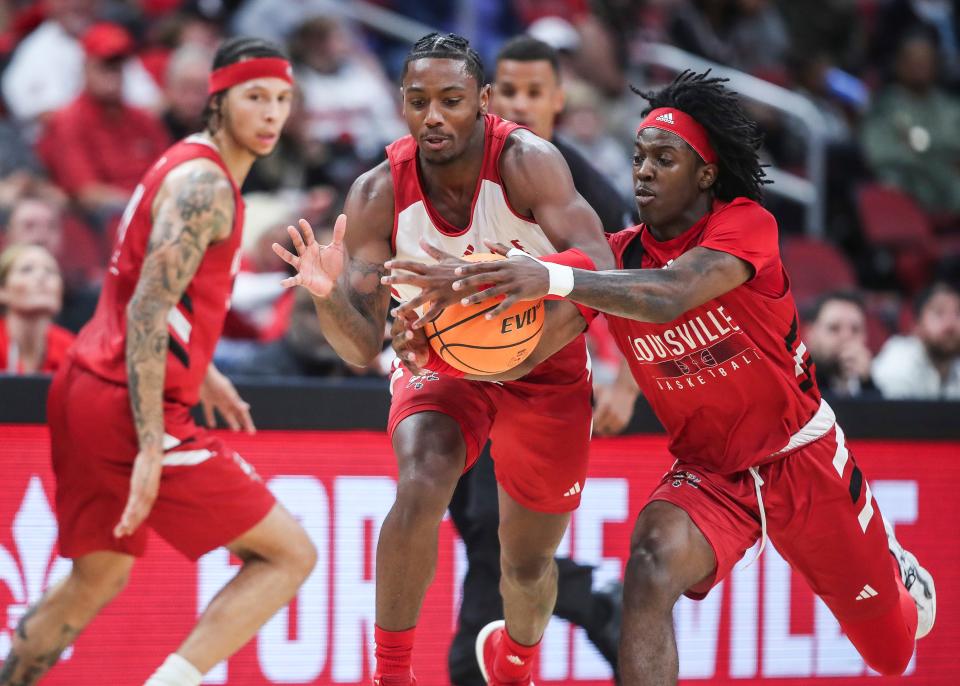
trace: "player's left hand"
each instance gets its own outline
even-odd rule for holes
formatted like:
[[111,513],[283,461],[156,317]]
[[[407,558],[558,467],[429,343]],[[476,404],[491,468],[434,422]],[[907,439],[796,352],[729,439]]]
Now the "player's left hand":
[[463,295],[452,290],[452,284],[458,277],[456,270],[462,266],[470,263],[447,253],[421,239],[420,247],[438,262],[430,265],[408,260],[389,260],[383,265],[392,271],[391,275],[381,278],[381,283],[387,285],[403,284],[418,286],[421,290],[420,294],[391,311],[395,317],[400,318],[415,313],[416,309],[428,303],[430,307],[410,324],[412,330],[420,329],[442,312],[444,308],[460,299]]
[[225,376],[211,363],[200,388],[199,398],[206,425],[213,429],[216,425],[215,412],[219,413],[231,430],[236,431],[242,430],[249,434],[254,434],[256,430],[250,412],[250,405],[242,399],[230,380]]
[[[505,296],[498,306],[485,315],[486,319],[492,319],[518,301],[537,300],[544,297],[548,294],[550,283],[549,271],[543,265],[528,257],[520,255],[499,261],[477,262],[466,263],[456,268],[455,273],[459,278],[452,283],[452,290],[460,294],[462,305],[476,304],[493,297]],[[507,256],[509,248],[503,244],[485,241],[486,247],[495,253]]]
[[424,366],[429,358],[429,344],[422,328],[414,330],[411,325],[417,318],[416,312],[408,312],[399,314],[394,320],[391,331],[392,346],[402,364],[414,375],[420,375],[424,373]]

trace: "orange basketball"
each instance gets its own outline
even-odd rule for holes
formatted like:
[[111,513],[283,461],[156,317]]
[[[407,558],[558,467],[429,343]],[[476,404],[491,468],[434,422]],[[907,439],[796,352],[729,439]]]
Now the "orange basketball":
[[[494,375],[511,369],[527,358],[536,346],[542,333],[544,318],[544,300],[518,302],[489,321],[484,315],[504,299],[502,295],[474,305],[464,306],[458,303],[449,306],[436,318],[425,326],[425,331],[431,346],[448,364],[471,375]],[[503,256],[491,253],[480,253],[466,256],[462,259],[469,261],[487,261],[505,259]]]

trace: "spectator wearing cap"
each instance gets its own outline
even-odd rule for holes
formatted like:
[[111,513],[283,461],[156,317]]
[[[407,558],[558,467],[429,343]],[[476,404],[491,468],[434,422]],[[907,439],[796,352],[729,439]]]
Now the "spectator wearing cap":
[[38,153],[50,171],[52,177],[86,212],[98,227],[104,227],[120,213],[140,178],[150,165],[168,147],[169,139],[161,121],[149,111],[125,104],[122,97],[124,78],[123,66],[132,53],[134,44],[126,30],[116,24],[102,23],[91,27],[83,37],[86,58],[84,66],[85,82],[84,90],[72,103],[52,116],[38,144]]
[[892,336],[880,351],[873,365],[873,375],[876,383],[885,398],[936,399],[960,399],[960,291],[954,286],[945,282],[937,282],[922,292],[915,302],[916,322],[912,336]]
[[[82,90],[84,81],[84,49],[80,40],[95,22],[101,3],[97,0],[47,0],[45,6],[47,18],[19,44],[2,76],[2,89],[5,102],[15,118],[31,125],[42,116],[62,108],[74,99]],[[132,59],[124,65],[124,98],[129,104],[145,107],[156,107],[160,101],[160,90],[138,59]]]
[[867,344],[867,320],[863,302],[858,294],[851,292],[835,292],[826,294],[819,299],[811,314],[804,338],[815,367],[818,386],[823,392],[840,397],[859,397],[879,394],[871,376],[872,354]]

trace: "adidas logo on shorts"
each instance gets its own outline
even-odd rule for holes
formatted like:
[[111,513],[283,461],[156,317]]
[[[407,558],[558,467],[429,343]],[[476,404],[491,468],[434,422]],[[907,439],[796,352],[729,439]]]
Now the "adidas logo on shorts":
[[859,594],[857,595],[856,600],[859,601],[872,598],[877,596],[878,592],[873,589],[870,585],[865,585]]
[[575,482],[575,483],[568,491],[564,493],[564,497],[570,497],[580,493],[581,489],[579,482]]
[[672,125],[675,123],[673,116],[671,112],[667,112],[656,117],[656,120]]

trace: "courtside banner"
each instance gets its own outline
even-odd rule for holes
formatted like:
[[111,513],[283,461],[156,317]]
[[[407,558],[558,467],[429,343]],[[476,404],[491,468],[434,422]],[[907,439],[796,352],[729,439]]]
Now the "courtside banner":
[[[280,500],[304,525],[320,550],[318,566],[289,608],[280,611],[242,651],[207,675],[204,684],[252,685],[287,684],[370,684],[374,606],[374,554],[379,528],[393,500],[396,469],[387,437],[374,432],[265,431],[256,436],[227,435],[231,445],[254,466]],[[828,612],[770,546],[759,562],[746,568],[749,553],[732,576],[700,603],[682,599],[675,611],[682,683],[808,685],[893,684],[895,679],[871,676]],[[907,676],[897,684],[944,685],[960,683],[960,612],[957,607],[960,584],[960,444],[941,442],[851,441],[851,447],[885,515],[895,524],[898,537],[936,577],[939,615],[932,634],[920,642]],[[238,569],[238,561],[217,550],[191,565],[155,536],[125,591],[80,637],[43,683],[52,686],[124,686],[140,684],[181,641],[205,605]],[[43,591],[69,571],[69,562],[58,556],[46,427],[0,424],[0,659],[7,655],[16,623]],[[663,436],[632,436],[593,441],[590,476],[561,553],[597,565],[596,584],[621,576],[633,518],[669,464]],[[446,651],[454,625],[463,560],[462,546],[447,521],[440,532],[438,571],[418,627],[414,665],[420,686],[446,685]],[[610,671],[580,631],[556,619],[548,629],[535,679],[538,684],[610,684]]]

